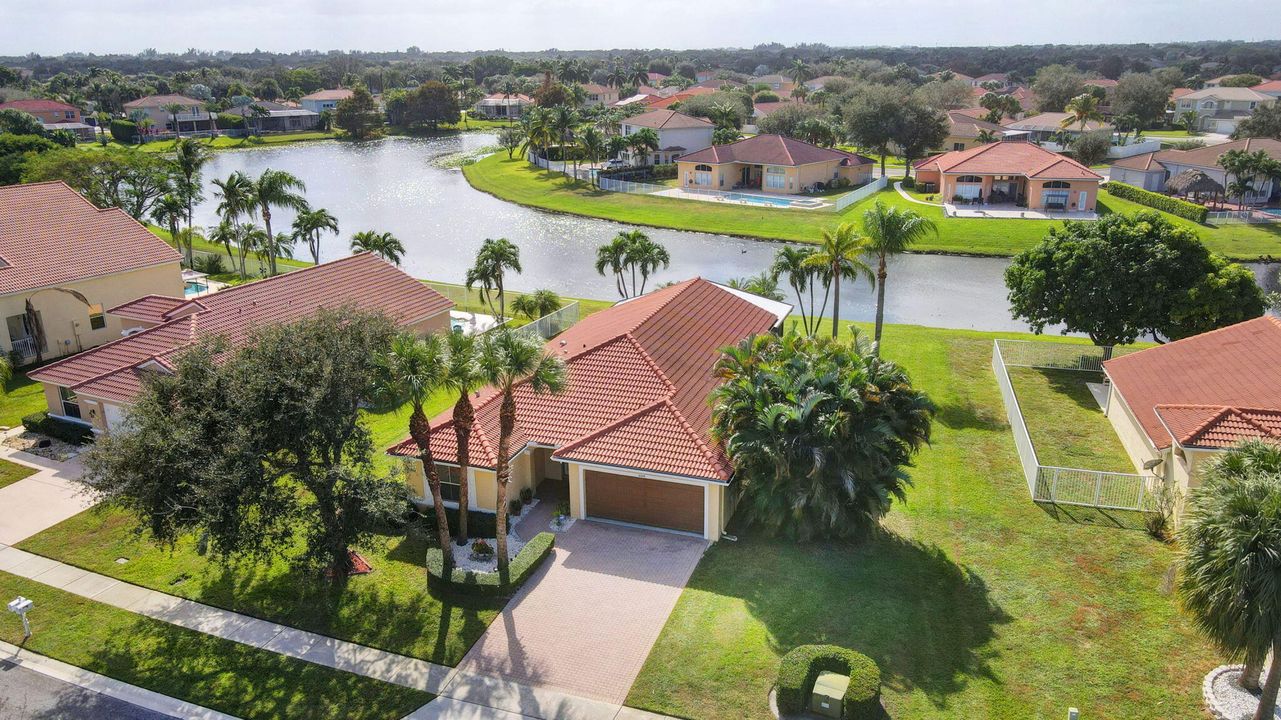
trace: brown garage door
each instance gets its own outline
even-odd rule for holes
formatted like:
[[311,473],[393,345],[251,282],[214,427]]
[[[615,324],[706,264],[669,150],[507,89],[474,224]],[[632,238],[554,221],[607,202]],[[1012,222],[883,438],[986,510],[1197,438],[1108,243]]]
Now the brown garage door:
[[702,486],[677,483],[585,470],[586,512],[589,516],[692,532],[702,535],[704,531],[704,491]]

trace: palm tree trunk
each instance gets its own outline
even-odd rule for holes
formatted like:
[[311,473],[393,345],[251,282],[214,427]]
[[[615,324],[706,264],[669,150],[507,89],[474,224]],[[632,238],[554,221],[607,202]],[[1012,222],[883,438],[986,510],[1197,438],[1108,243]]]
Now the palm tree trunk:
[[319,230],[315,230],[312,235],[312,239],[310,243],[310,248],[314,264],[319,264]]
[[267,204],[263,204],[262,211],[268,242],[267,243],[267,249],[269,272],[272,276],[276,275],[276,257],[275,238],[272,231],[271,222],[271,213]]
[[496,283],[499,300],[499,320],[506,321],[505,305],[505,294],[502,275],[500,273],[496,279]]
[[820,316],[816,311],[814,292],[814,286],[816,278],[811,277],[809,283],[810,318],[806,325],[806,332],[808,337],[813,337],[814,333],[813,327],[818,321]]
[[458,544],[464,547],[468,541],[469,477],[469,442],[474,422],[474,410],[466,391],[464,390],[454,408],[453,416],[458,452],[459,478],[459,515]]
[[437,526],[438,542],[442,552],[442,560],[445,578],[453,566],[448,519],[444,508],[439,475],[436,469],[430,446],[430,424],[420,404],[415,403],[410,419],[410,433],[419,448],[419,455],[432,497]]
[[1241,686],[1248,691],[1255,693],[1260,692],[1260,678],[1266,658],[1266,653],[1262,653],[1257,655],[1251,653],[1246,656],[1243,669],[1240,680]]
[[1281,638],[1274,638],[1272,645],[1273,662],[1269,668],[1262,690],[1258,706],[1253,716],[1253,720],[1271,720],[1274,716],[1278,694],[1278,688],[1281,684],[1281,662],[1277,662],[1281,655]]
[[512,388],[508,387],[504,391],[504,395],[500,411],[500,433],[497,454],[496,543],[498,561],[499,583],[505,585],[508,580],[507,529],[507,486],[510,480],[509,443],[511,433],[514,428],[515,416],[515,404]]
[[838,337],[839,319],[840,285],[841,277],[838,269],[834,274],[833,312],[832,331],[832,336],[834,339]]
[[885,282],[887,277],[886,260],[884,253],[879,255],[879,262],[877,276],[878,280],[877,285],[877,303],[875,320],[874,341],[875,352],[879,355],[879,345],[882,333],[885,297]]

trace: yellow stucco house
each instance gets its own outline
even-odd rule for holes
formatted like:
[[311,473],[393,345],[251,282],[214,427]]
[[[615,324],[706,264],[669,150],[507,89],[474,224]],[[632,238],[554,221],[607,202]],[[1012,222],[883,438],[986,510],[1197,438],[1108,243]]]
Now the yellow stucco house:
[[678,182],[681,188],[730,191],[747,189],[779,194],[797,194],[843,179],[855,186],[869,182],[874,161],[866,157],[836,149],[824,148],[792,138],[767,133],[724,145],[714,145],[676,158]]
[[1106,361],[1103,366],[1110,387],[1105,411],[1138,472],[1153,472],[1183,493],[1199,485],[1198,469],[1211,456],[1245,439],[1258,438],[1281,443],[1281,349],[1281,319],[1265,316]]
[[141,390],[147,372],[172,372],[174,358],[199,338],[222,337],[232,344],[245,340],[256,326],[297,321],[321,309],[351,305],[365,311],[382,311],[404,328],[420,334],[447,330],[452,301],[369,252],[189,299],[159,295],[147,295],[109,309],[106,313],[127,330],[125,337],[34,370],[28,375],[43,384],[50,415],[90,425],[95,432],[107,432],[124,420],[126,410]]
[[[516,391],[517,422],[510,444],[512,471],[507,497],[514,498],[526,487],[551,500],[567,499],[572,517],[618,522],[698,535],[712,542],[720,538],[738,497],[728,459],[710,435],[711,408],[707,398],[717,384],[713,371],[721,349],[756,334],[776,331],[790,312],[790,306],[695,278],[633,299],[589,316],[547,343],[546,350],[564,359],[568,370],[568,389],[560,395],[536,394],[522,383]],[[456,434],[450,410],[432,420],[431,452],[441,483],[445,504],[457,508],[462,484],[466,482],[470,510],[495,512],[497,494],[496,469],[500,394],[490,387],[473,396],[476,419],[469,445],[467,477],[460,476]],[[405,459],[407,483],[418,504],[430,505],[419,448],[410,437],[387,451]]]
[[0,334],[0,349],[19,366],[69,355],[120,338],[124,325],[105,310],[149,294],[182,297],[181,255],[119,208],[99,209],[61,181],[0,187],[0,311],[6,327]]

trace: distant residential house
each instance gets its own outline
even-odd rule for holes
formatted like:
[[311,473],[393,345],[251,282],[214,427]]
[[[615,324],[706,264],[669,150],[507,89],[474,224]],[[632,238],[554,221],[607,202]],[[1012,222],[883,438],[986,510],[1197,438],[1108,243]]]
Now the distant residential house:
[[84,123],[80,109],[72,105],[53,100],[41,99],[28,99],[0,103],[0,110],[11,109],[27,113],[36,117],[43,124],[45,131],[69,130],[81,140],[93,140],[96,135],[95,127]]
[[[320,123],[320,115],[316,112],[297,106],[271,101],[255,100],[250,103],[228,109],[227,113],[243,117],[247,127],[252,128],[257,132],[265,133],[282,132],[302,132],[316,129]],[[265,115],[254,111],[255,107],[266,113]]]
[[677,157],[683,154],[711,146],[715,125],[703,118],[689,116],[669,109],[658,109],[624,119],[620,125],[621,136],[627,137],[644,128],[652,129],[659,136],[659,149],[639,156],[629,149],[624,154],[624,159],[632,165],[650,165],[674,162]]
[[[1249,152],[1263,151],[1275,161],[1281,161],[1281,140],[1262,138],[1250,138],[1221,144],[1187,150],[1162,150],[1116,161],[1110,166],[1110,179],[1143,188],[1155,192],[1165,192],[1168,181],[1187,170],[1200,171],[1224,188],[1234,181],[1218,163],[1218,159],[1229,150],[1243,150]],[[1251,179],[1254,192],[1245,196],[1245,203],[1255,205],[1281,201],[1281,182],[1263,175]]]
[[669,108],[676,104],[700,95],[711,94],[718,91],[716,89],[696,86],[691,87],[669,96],[655,98],[647,104],[652,108],[657,109],[662,109]]
[[808,80],[803,83],[806,88],[811,91],[818,91],[823,90],[827,83],[833,80],[847,80],[843,76],[831,75],[824,75]]
[[494,93],[485,97],[476,104],[474,109],[480,115],[490,119],[517,119],[521,117],[527,108],[534,104],[533,99],[523,94],[506,95],[502,93]]
[[447,331],[451,301],[399,269],[368,252],[194,298],[183,298],[180,289],[175,296],[152,295],[117,305],[108,311],[115,325],[131,328],[130,334],[104,345],[29,372],[29,377],[43,383],[51,412],[90,424],[97,433],[115,429],[140,392],[147,372],[173,372],[175,357],[199,339],[221,337],[233,346],[243,343],[253,329],[271,323],[297,322],[324,308],[334,309],[348,304],[364,311],[382,311],[401,327],[417,334]]
[[835,149],[824,148],[792,138],[772,134],[758,135],[725,145],[715,145],[677,158],[679,184],[683,187],[728,190],[739,188],[759,189],[766,193],[797,194],[821,184],[825,185],[842,178],[857,186],[869,182],[874,161],[864,156]]
[[995,84],[995,91],[1000,92],[1004,92],[1012,87],[1008,74],[1004,73],[988,73],[970,80],[971,85],[977,88],[981,88],[986,84]]
[[621,99],[611,105],[613,107],[624,107],[638,105],[643,107],[652,105],[665,98],[658,96],[659,95],[640,93]]
[[1074,139],[1083,133],[1102,131],[1114,132],[1113,126],[1104,122],[1094,121],[1087,121],[1083,129],[1080,123],[1072,119],[1072,114],[1061,112],[1045,112],[1033,116],[1007,121],[1002,124],[1007,132],[1025,134],[1027,140],[1046,146],[1049,150],[1060,151],[1067,150],[1066,145],[1057,143],[1058,139]]
[[1083,84],[1087,87],[1099,87],[1109,92],[1118,86],[1118,81],[1105,78],[1092,78],[1084,80]]
[[1176,100],[1174,114],[1176,119],[1188,112],[1195,112],[1198,117],[1197,130],[1229,134],[1233,132],[1239,122],[1249,117],[1259,106],[1276,102],[1278,98],[1246,87],[1209,87],[1184,95]]
[[1276,98],[1281,98],[1281,80],[1271,80],[1249,88],[1252,90],[1261,94]]
[[1101,176],[1074,160],[1031,143],[1014,141],[991,143],[966,150],[949,152],[922,160],[914,164],[917,185],[932,186],[944,199],[1012,204],[1034,210],[1061,210],[1083,212],[1094,212]]
[[950,79],[960,80],[969,84],[973,85],[974,78],[966,74],[949,70],[946,70],[934,73],[930,77],[941,79],[947,77]]
[[582,86],[587,94],[586,98],[583,104],[586,107],[592,107],[604,105],[612,105],[618,102],[619,98],[618,90],[611,87],[594,83],[584,83]]
[[669,76],[665,74],[654,72],[648,72],[647,76],[649,79],[649,83],[655,86],[661,86],[662,82],[668,78]]
[[983,144],[980,140],[981,133],[985,131],[991,134],[994,140],[1001,140],[1006,129],[1000,125],[988,122],[964,111],[955,110],[947,112],[949,132],[942,145],[939,149],[953,151],[965,150]]
[[327,110],[334,110],[340,101],[350,98],[353,94],[352,90],[343,88],[322,90],[303,96],[299,101],[303,108],[319,114]]
[[1207,80],[1204,84],[1204,88],[1215,88],[1222,87],[1224,82],[1225,82],[1237,76],[1235,75],[1224,75]]
[[696,70],[695,77],[695,83],[702,83],[716,78],[719,70],[714,69]]
[[757,125],[760,121],[782,108],[794,104],[794,100],[787,99],[776,102],[760,102],[754,103],[751,121],[744,126],[743,130],[749,133],[753,133],[757,131]]
[[785,76],[778,74],[770,74],[751,78],[750,83],[754,85],[764,85],[777,93],[782,97],[786,97],[790,95],[795,86],[795,82],[791,79]]
[[1174,88],[1171,92],[1169,102],[1171,106],[1175,105],[1177,100],[1190,94],[1196,91],[1192,88]]
[[[123,104],[126,116],[140,110],[151,120],[157,132],[201,132],[213,130],[215,126],[213,117],[204,107],[202,101],[176,94],[146,96]],[[182,106],[176,116],[177,127],[174,126],[175,117],[167,108],[172,105]]]
[[[183,296],[179,253],[119,208],[99,209],[66,184],[56,181],[0,187],[0,296],[0,312],[6,327],[0,334],[0,353],[17,359],[17,365],[64,356],[120,338],[123,324],[107,315],[105,309],[152,294]],[[59,397],[55,391],[49,398],[51,407],[57,413]]]

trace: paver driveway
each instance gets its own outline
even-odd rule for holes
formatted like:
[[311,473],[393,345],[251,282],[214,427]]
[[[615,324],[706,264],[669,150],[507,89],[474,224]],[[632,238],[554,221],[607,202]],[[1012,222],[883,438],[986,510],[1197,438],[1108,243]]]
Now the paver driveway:
[[[535,574],[493,622],[459,665],[460,672],[494,676],[530,686],[549,688],[610,703],[622,703],[681,592],[708,543],[700,538],[581,520],[557,537],[554,557]],[[524,537],[546,527],[547,512],[528,517],[519,528]]]

